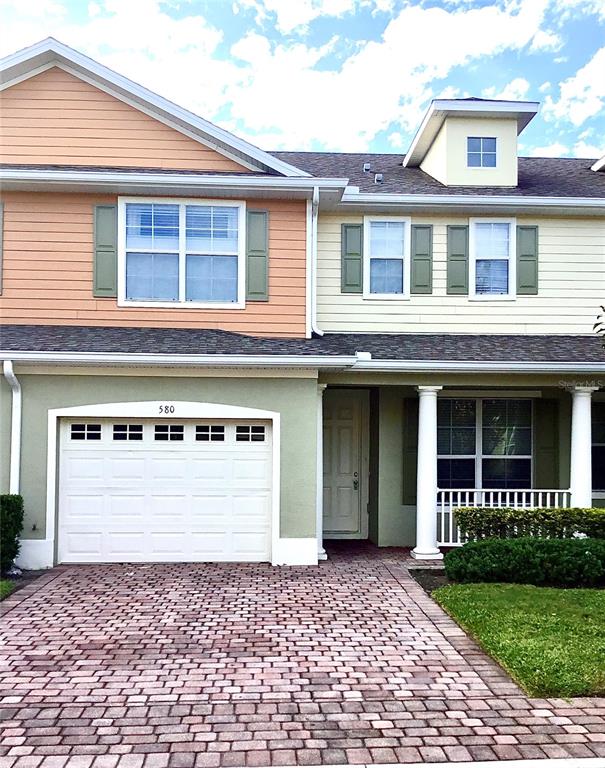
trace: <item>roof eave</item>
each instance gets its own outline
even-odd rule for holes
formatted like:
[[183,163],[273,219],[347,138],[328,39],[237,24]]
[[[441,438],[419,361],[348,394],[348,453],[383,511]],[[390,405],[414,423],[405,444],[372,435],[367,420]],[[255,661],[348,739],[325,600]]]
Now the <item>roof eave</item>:
[[0,359],[28,365],[56,365],[136,367],[147,366],[197,368],[284,368],[330,370],[345,370],[370,373],[492,373],[547,374],[573,372],[578,373],[605,373],[605,362],[545,361],[541,362],[504,360],[487,362],[464,360],[398,360],[373,358],[368,353],[358,352],[354,355],[291,355],[181,354],[70,352],[48,352],[0,350]]
[[357,206],[372,208],[441,209],[486,209],[493,210],[508,209],[526,212],[530,209],[558,212],[578,211],[600,213],[605,212],[605,197],[559,197],[519,195],[423,194],[367,193],[354,192],[350,186],[343,194],[339,207],[351,209]]

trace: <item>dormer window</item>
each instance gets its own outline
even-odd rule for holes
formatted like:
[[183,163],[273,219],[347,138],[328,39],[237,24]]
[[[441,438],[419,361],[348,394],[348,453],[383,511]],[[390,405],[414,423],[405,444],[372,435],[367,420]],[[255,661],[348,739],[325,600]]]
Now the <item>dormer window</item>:
[[467,137],[467,166],[470,168],[496,168],[496,137]]

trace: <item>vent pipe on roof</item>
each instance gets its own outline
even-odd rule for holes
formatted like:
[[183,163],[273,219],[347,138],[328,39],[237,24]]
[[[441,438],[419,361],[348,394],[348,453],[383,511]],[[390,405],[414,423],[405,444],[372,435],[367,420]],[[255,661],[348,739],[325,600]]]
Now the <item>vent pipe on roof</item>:
[[383,181],[383,174],[381,173],[376,173],[374,177],[374,183],[377,184],[381,184]]
[[363,172],[366,173],[370,172],[371,168],[371,163],[369,162],[365,162],[363,165]]

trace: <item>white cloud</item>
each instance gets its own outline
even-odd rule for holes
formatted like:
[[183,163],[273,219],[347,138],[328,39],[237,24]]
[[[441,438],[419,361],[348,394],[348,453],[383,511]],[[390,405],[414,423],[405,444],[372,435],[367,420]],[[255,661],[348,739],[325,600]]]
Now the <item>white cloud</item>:
[[538,89],[540,93],[545,93],[551,89],[552,87],[551,83],[548,80],[540,85]]
[[320,17],[340,17],[355,10],[359,0],[235,0],[234,6],[241,8],[250,8],[255,11],[257,22],[264,24],[270,17],[274,16],[277,30],[284,35],[291,33],[295,30],[306,29],[311,22]]
[[393,132],[388,135],[387,139],[390,145],[391,146],[396,149],[400,149],[404,147],[404,139],[403,135],[399,132]]
[[605,144],[598,146],[593,144],[589,144],[584,141],[578,141],[573,147],[572,153],[575,157],[593,159],[599,158],[605,155]]
[[535,52],[540,51],[557,51],[563,46],[563,40],[559,35],[551,31],[541,30],[537,30],[537,31],[533,38],[530,48],[530,50]]
[[553,0],[553,6],[554,16],[560,26],[570,19],[576,18],[580,15],[589,16],[595,16],[600,19],[605,19],[605,0]]
[[[370,41],[344,63],[340,69],[318,71],[307,65],[318,57],[317,49],[257,42],[254,54],[247,57],[249,67],[245,90],[230,89],[233,118],[253,132],[262,133],[270,124],[281,127],[284,138],[279,144],[307,148],[318,144],[331,149],[363,150],[379,132],[400,129],[411,132],[417,126],[428,101],[433,96],[432,81],[446,78],[455,68],[508,49],[518,50],[530,44],[542,20],[547,0],[532,0],[517,6],[514,13],[504,8],[491,6],[462,11],[406,6],[388,23],[380,40]],[[242,55],[238,43],[232,52]],[[279,103],[279,110],[275,109],[276,97]],[[517,91],[524,86],[520,80]]]
[[558,142],[552,144],[540,147],[534,147],[529,154],[533,157],[556,157],[567,156],[571,153],[568,147]]
[[529,81],[524,78],[519,77],[506,84],[502,90],[498,91],[496,87],[492,87],[484,89],[483,93],[486,98],[508,100],[516,100],[521,101],[526,99],[530,86]]
[[558,99],[547,96],[543,112],[546,119],[570,121],[576,127],[581,125],[588,119],[602,111],[605,104],[605,46],[596,52],[590,61],[571,77],[563,81],[560,86],[560,95]]
[[[364,151],[379,133],[396,149],[406,146],[406,134],[415,131],[429,100],[434,96],[459,97],[466,89],[444,83],[458,68],[485,66],[497,54],[524,51],[546,44],[541,32],[552,0],[494,0],[491,6],[456,2],[443,8],[383,0],[233,0],[233,11],[251,10],[265,27],[252,29],[232,45],[225,59],[223,31],[213,26],[194,3],[181,3],[178,19],[172,13],[177,0],[90,0],[88,18],[75,24],[58,0],[0,0],[0,9],[6,9],[0,50],[4,55],[50,34],[166,97],[267,148],[317,148]],[[335,37],[324,45],[310,45],[304,36],[307,26],[320,17],[337,19],[359,9],[392,14],[378,40],[353,39],[354,53],[343,62],[328,55],[341,50],[342,39]],[[504,98],[526,98],[530,85],[524,77],[514,77],[497,96]],[[281,43],[270,25],[291,36]]]

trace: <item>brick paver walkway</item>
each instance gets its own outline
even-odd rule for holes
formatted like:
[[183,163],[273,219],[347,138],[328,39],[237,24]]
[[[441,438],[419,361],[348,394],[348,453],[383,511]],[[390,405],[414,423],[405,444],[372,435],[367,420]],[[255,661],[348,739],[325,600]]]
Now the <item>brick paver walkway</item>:
[[51,572],[3,602],[0,696],[3,729],[0,739],[2,764],[19,768],[89,768],[187,768],[191,766],[248,766],[420,762],[605,756],[605,699],[529,700],[425,594],[409,575],[404,551],[352,547],[336,549],[328,562],[309,568],[273,568],[267,565],[121,565],[66,567]]

